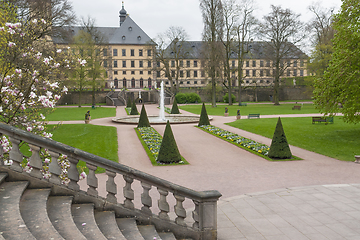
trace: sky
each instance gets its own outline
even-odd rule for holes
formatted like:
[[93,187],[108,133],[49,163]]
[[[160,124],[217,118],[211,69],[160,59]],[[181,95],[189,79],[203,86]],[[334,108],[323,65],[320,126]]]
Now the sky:
[[[160,33],[164,33],[170,26],[175,26],[183,27],[189,36],[188,40],[201,40],[201,36],[203,28],[203,24],[201,12],[199,6],[199,0],[124,0],[124,5],[125,9],[132,19],[148,34],[150,38],[155,38]],[[101,27],[114,27],[119,26],[119,12],[122,7],[122,0],[69,0],[72,4],[74,10],[78,18],[84,17],[85,19],[89,16],[96,20],[95,25]],[[308,6],[318,1],[325,8],[335,7],[337,13],[341,5],[341,0],[324,0],[320,1],[308,0],[255,0],[255,8],[254,15],[259,19],[270,12],[270,4],[284,8],[288,8],[294,12],[301,15],[300,19],[304,22],[308,22],[313,17],[312,13],[307,10]]]

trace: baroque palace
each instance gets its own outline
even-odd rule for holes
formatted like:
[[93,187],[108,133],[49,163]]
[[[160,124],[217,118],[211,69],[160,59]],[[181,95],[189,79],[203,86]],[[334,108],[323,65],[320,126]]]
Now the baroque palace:
[[[103,52],[103,66],[106,70],[105,88],[138,88],[153,87],[159,86],[160,82],[164,81],[165,86],[169,87],[170,83],[164,71],[158,71],[163,68],[160,63],[155,60],[154,53],[156,45],[152,40],[135,22],[124,9],[124,3],[119,13],[120,21],[120,27],[95,27],[98,32],[102,34],[106,40]],[[247,53],[244,60],[243,71],[244,80],[242,86],[271,86],[273,82],[273,69],[271,61],[266,59],[263,53],[265,50],[265,42],[250,41],[247,45]],[[179,88],[198,87],[205,87],[210,81],[209,77],[204,69],[202,57],[203,41],[185,41],[187,51],[180,63],[181,68],[179,72]],[[288,78],[294,78],[294,85],[296,77],[308,76],[306,65],[307,57],[300,49],[293,45],[296,50],[296,54],[292,54],[283,64],[287,64],[287,68],[281,77]],[[232,70],[232,85],[237,86],[238,84],[236,71],[238,63],[235,52],[231,56],[230,65]],[[60,47],[64,48],[70,45],[70,40],[59,38],[53,38],[53,42]],[[167,56],[169,57],[170,71],[172,75],[175,71],[175,66],[171,51],[167,49]],[[83,28],[74,26],[69,29],[73,38]]]

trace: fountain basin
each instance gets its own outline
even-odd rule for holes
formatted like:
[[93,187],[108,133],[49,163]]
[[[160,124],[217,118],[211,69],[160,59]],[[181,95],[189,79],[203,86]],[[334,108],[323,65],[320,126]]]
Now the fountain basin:
[[[158,124],[166,124],[167,120],[169,120],[170,124],[179,124],[194,123],[198,123],[200,118],[200,116],[187,115],[181,114],[173,114],[169,115],[166,115],[165,118],[166,120],[164,121],[159,118],[159,116],[148,116],[149,121],[151,125]],[[130,116],[115,118],[111,120],[114,122],[124,124],[138,124],[139,119],[140,115],[135,115],[137,116]],[[209,120],[212,120],[211,116],[210,118],[209,116]]]

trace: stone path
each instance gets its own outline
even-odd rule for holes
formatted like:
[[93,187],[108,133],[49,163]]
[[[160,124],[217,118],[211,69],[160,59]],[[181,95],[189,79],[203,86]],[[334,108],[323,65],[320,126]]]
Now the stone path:
[[[220,191],[223,195],[218,206],[218,240],[241,239],[317,239],[360,239],[360,184],[360,165],[352,162],[345,162],[334,159],[290,145],[292,154],[304,159],[300,161],[276,162],[270,162],[195,128],[193,124],[172,125],[172,129],[181,154],[191,164],[184,166],[176,166],[176,172],[173,166],[153,167],[135,134],[134,125],[121,125],[113,123],[110,118],[92,120],[91,124],[111,126],[117,127],[119,151],[119,162],[137,169],[186,187],[201,191],[215,189]],[[271,139],[267,138],[225,125],[224,123],[234,121],[235,117],[214,116],[211,124],[265,144],[270,145]],[[146,105],[147,115],[158,115],[158,110],[155,105]],[[117,107],[117,117],[127,115],[123,107]],[[165,126],[161,125],[154,125],[155,129],[162,135]],[[105,195],[105,187],[99,186],[99,195]],[[101,174],[97,177],[106,180],[106,176]],[[296,115],[298,117],[308,117],[313,115]],[[71,123],[84,123],[81,121],[71,121]],[[268,117],[279,117],[272,115]]]

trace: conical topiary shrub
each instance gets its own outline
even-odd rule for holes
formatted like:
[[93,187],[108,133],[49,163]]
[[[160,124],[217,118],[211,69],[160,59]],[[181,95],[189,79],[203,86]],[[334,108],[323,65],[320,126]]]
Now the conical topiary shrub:
[[176,98],[174,98],[173,105],[172,104],[171,114],[180,114],[179,109],[177,105],[177,102]]
[[168,164],[173,163],[177,163],[181,161],[181,156],[174,138],[169,121],[167,121],[167,122],[163,137],[158,156],[157,161],[157,162],[162,163]]
[[126,107],[129,108],[133,107],[132,106],[132,104],[130,96],[128,96],[127,103]]
[[142,107],[139,120],[137,128],[138,126],[138,128],[143,127],[150,127],[150,125],[147,115],[144,105],[143,103]]
[[201,112],[198,126],[206,125],[210,125],[209,119],[207,113],[206,108],[204,103],[203,103]]
[[136,105],[135,101],[132,103],[130,115],[139,115]]
[[276,127],[271,144],[268,155],[270,158],[281,159],[288,159],[292,157],[292,154],[284,132],[280,117],[279,118]]

